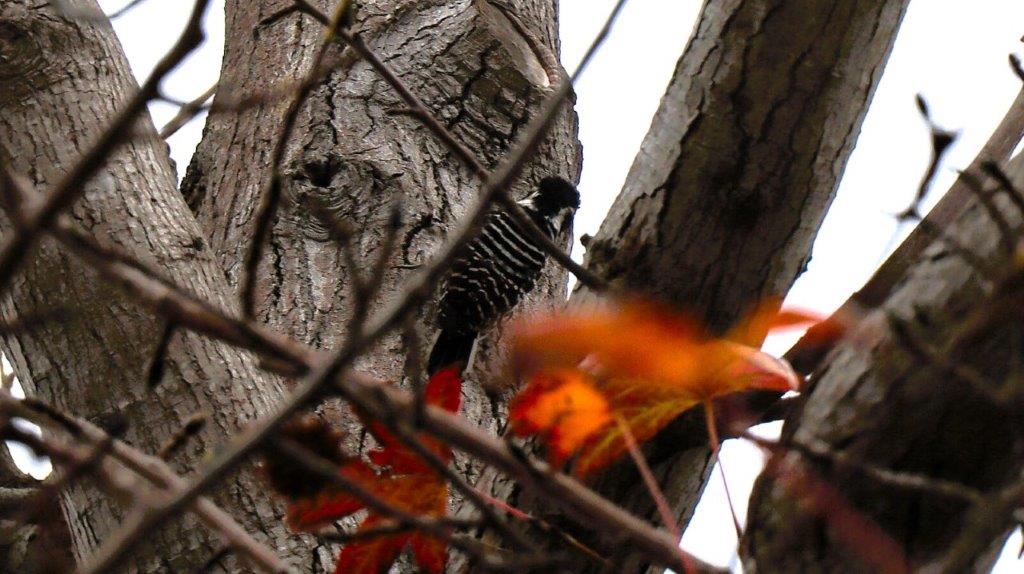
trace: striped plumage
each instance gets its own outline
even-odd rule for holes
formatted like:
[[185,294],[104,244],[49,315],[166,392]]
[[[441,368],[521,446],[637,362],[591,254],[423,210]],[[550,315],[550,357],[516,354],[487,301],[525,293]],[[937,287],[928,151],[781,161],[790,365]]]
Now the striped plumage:
[[[534,287],[541,274],[546,258],[541,248],[534,244],[507,212],[495,211],[489,214],[479,236],[467,246],[463,255],[454,262],[443,286],[438,315],[439,334],[428,361],[428,374],[433,374],[442,368],[458,361],[467,362],[477,335],[510,310]],[[562,178],[550,177],[541,181],[537,191],[518,203],[544,233],[553,239],[571,218],[579,204],[579,193],[572,184]]]

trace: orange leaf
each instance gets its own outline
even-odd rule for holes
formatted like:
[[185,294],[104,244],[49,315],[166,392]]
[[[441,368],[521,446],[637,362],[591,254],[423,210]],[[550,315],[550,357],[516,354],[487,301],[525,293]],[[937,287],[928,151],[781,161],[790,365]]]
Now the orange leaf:
[[595,389],[587,376],[580,371],[564,369],[538,373],[529,384],[511,403],[509,419],[513,432],[518,435],[540,434],[545,437],[553,463],[560,464],[582,446],[588,438],[612,421],[607,401],[602,394]]
[[791,326],[809,321],[809,315],[794,312],[780,315],[775,311],[759,310],[723,339],[711,337],[687,316],[652,304],[632,302],[587,312],[561,313],[519,325],[512,347],[515,363],[528,373],[528,386],[514,399],[510,418],[516,435],[538,434],[545,438],[552,464],[558,464],[583,447],[575,469],[582,475],[604,467],[626,451],[621,429],[607,423],[620,416],[638,442],[649,439],[684,411],[700,403],[733,392],[756,388],[783,391],[798,388],[800,380],[786,362],[736,341],[759,338],[776,326]]
[[821,316],[812,312],[795,309],[780,310],[781,301],[767,301],[757,306],[745,317],[740,320],[729,332],[725,338],[741,344],[752,346],[760,346],[769,332],[779,330],[805,328],[818,323],[822,320]]

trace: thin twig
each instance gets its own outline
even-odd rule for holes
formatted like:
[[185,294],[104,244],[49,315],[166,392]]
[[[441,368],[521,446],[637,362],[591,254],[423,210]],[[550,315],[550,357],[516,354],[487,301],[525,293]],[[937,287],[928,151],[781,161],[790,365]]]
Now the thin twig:
[[89,236],[73,228],[68,220],[60,220],[51,232],[58,240],[109,280],[126,289],[139,300],[150,305],[154,310],[179,326],[209,335],[242,348],[258,352],[270,358],[287,362],[304,370],[313,362],[316,351],[287,339],[254,321],[228,317],[223,311],[185,291],[163,278],[154,270],[136,259],[100,245]]
[[703,407],[708,434],[711,445],[711,449],[716,459],[722,481],[724,493],[725,493],[737,539],[738,540],[742,538],[742,529],[735,508],[726,476],[720,450],[721,446],[717,425],[714,414],[713,405],[712,401],[704,401]]
[[163,460],[168,460],[183,446],[192,438],[196,436],[204,427],[209,418],[208,414],[204,412],[199,412],[191,415],[187,418],[181,428],[176,432],[157,450],[157,457]]
[[[172,286],[165,285],[141,264],[131,265],[107,254],[87,237],[78,236],[71,242],[94,268],[103,271],[168,317],[175,317],[182,325],[227,342],[277,357],[304,373],[319,364],[319,369],[307,376],[307,386],[298,388],[295,395],[275,415],[236,439],[223,455],[202,472],[187,492],[179,493],[181,506],[221,475],[227,472],[262,441],[275,425],[284,420],[319,391],[319,382],[331,379],[348,363],[348,357],[337,358],[337,365],[317,358],[321,355],[305,346],[283,338],[253,322],[228,318],[219,310]],[[675,562],[672,537],[663,538],[643,523],[565,475],[551,475],[550,485],[547,472],[538,470],[501,441],[454,416],[429,407],[423,411],[423,429],[517,477],[524,485],[553,503],[567,505],[582,524],[605,524],[624,532],[626,538],[637,543],[638,548],[670,563]],[[393,391],[387,384],[357,372],[349,372],[342,383],[348,388],[347,394],[387,396],[387,404],[401,416],[413,416],[413,400],[405,395],[390,395]],[[438,273],[428,268],[422,272],[423,278],[407,292],[407,297],[415,296],[419,289],[429,293],[430,277]],[[58,237],[66,240],[75,234],[63,227],[58,227]],[[407,304],[397,303],[393,313],[399,313]],[[700,571],[718,571],[710,566],[701,564]],[[173,505],[165,511],[170,516],[179,506]],[[386,319],[378,323],[378,330],[383,330]]]
[[784,442],[759,437],[748,431],[741,431],[740,437],[760,447],[773,452],[796,452],[808,458],[827,461],[839,468],[854,471],[880,484],[906,491],[926,493],[938,497],[970,503],[976,503],[984,499],[982,492],[963,484],[912,473],[896,471],[878,466],[856,458],[846,452],[835,449],[823,441],[811,439],[792,440]]
[[[148,512],[132,517],[106,542],[94,564],[99,566],[118,564],[146,533],[185,508],[200,493],[229,471],[272,434],[278,424],[321,393],[326,382],[334,380],[345,371],[355,356],[402,320],[408,312],[423,301],[460,248],[473,238],[493,200],[518,174],[526,160],[535,150],[572,87],[564,80],[546,100],[538,114],[526,129],[523,140],[485,184],[481,199],[469,219],[436,262],[419,273],[396,303],[367,329],[365,336],[355,337],[330,361],[313,360],[316,355],[302,353],[285,358],[308,368],[315,367],[288,402],[259,425],[237,437],[222,455],[200,471],[189,486],[156,503]],[[476,456],[491,455],[488,461],[519,477],[527,488],[533,489],[550,501],[567,506],[571,514],[584,523],[601,523],[619,531],[656,562],[682,568],[674,541],[564,475],[550,475],[541,482],[536,468],[520,459],[500,441],[488,436],[454,416],[427,408],[423,415],[425,429]],[[345,393],[360,407],[372,412],[374,406],[380,407],[380,396],[387,396],[392,409],[410,414],[411,403],[406,395],[389,395],[386,385],[350,372],[342,382]],[[207,320],[223,325],[223,314],[215,310],[191,307],[176,310],[183,316],[191,318],[193,328],[205,329]],[[280,349],[280,343],[250,329],[254,343]],[[136,280],[153,280],[134,269]],[[196,303],[179,296],[178,303]],[[704,571],[718,570],[699,563]]]
[[[825,323],[832,322],[846,315],[867,316],[867,311],[877,308],[886,300],[893,289],[902,279],[910,267],[918,261],[920,254],[934,241],[934,234],[929,232],[936,228],[943,229],[955,222],[969,205],[971,196],[962,178],[958,178],[948,191],[924,219],[930,223],[915,229],[875,272],[869,280],[841,306]],[[981,169],[987,161],[998,164],[1007,160],[1024,135],[1024,88],[1022,88],[1002,119],[978,154],[965,171],[971,172]],[[801,373],[812,373],[834,345],[834,341],[823,345],[816,337],[813,329],[787,353],[785,358]],[[1011,198],[1024,209],[1024,199]],[[1012,183],[1007,189],[1008,193],[1013,189]]]
[[168,320],[165,324],[151,358],[146,377],[146,388],[151,391],[155,389],[161,383],[166,367],[167,354],[171,340],[176,332],[176,323]]
[[994,161],[986,161],[981,163],[981,169],[990,177],[997,181],[1000,187],[1015,206],[1021,215],[1024,216],[1024,194],[1017,187],[1002,168],[1000,164]]
[[[361,277],[356,266],[351,267],[350,275],[352,279],[353,301],[353,310],[348,327],[350,335],[362,329],[369,314],[373,299],[379,292],[389,267],[388,263],[394,254],[401,229],[401,212],[397,203],[392,206],[378,256],[367,277]],[[354,264],[355,258],[353,242],[348,241],[343,244],[345,251],[345,256],[350,265]]]
[[983,207],[991,220],[995,224],[998,231],[1001,246],[1006,255],[1012,255],[1016,250],[1016,246],[1018,233],[1013,228],[993,199],[992,195],[986,190],[982,181],[972,173],[962,172],[960,177],[963,177],[968,189]]
[[213,553],[207,561],[196,570],[196,574],[205,574],[211,571],[222,562],[225,558],[231,554],[232,548],[228,545],[224,544],[217,551]]
[[955,574],[971,570],[978,555],[991,546],[992,542],[1007,531],[1013,525],[1014,513],[1024,502],[1024,482],[1017,482],[976,503],[969,511],[961,534],[948,546],[948,550],[941,558],[919,570],[920,574]]
[[193,100],[182,105],[177,114],[161,128],[159,134],[162,139],[168,139],[195,117],[204,109],[206,102],[214,96],[219,85],[215,82],[211,87]]
[[[633,434],[628,425],[621,416],[616,415],[615,419],[623,438],[628,451],[643,480],[645,485],[655,504],[663,524],[678,544],[682,536],[668,502],[645,458],[639,448]],[[687,565],[686,574],[692,573],[694,569],[689,563],[687,554],[683,553],[680,548],[680,559]]]
[[[38,512],[58,497],[64,489],[76,482],[80,479],[93,473],[101,461],[110,449],[112,438],[107,441],[97,444],[80,459],[72,461],[64,471],[53,480],[42,482],[33,495],[25,500],[19,508],[10,509],[6,516],[15,520],[31,523],[37,518]],[[35,435],[17,427],[9,422],[0,430],[0,436],[7,440],[11,440],[22,444],[39,454],[46,456],[47,452],[40,452],[40,443]]]
[[[95,446],[111,441],[110,454],[129,469],[160,488],[180,490],[187,482],[175,473],[161,460],[141,452],[119,440],[111,440],[110,435],[98,427],[84,420],[73,418],[42,402],[29,399],[19,400],[5,392],[0,394],[0,409],[9,410],[21,417],[41,425],[51,426],[55,423],[75,437]],[[269,549],[255,541],[233,518],[204,496],[194,501],[192,508],[204,523],[224,537],[240,555],[246,556],[263,571],[274,574],[289,572],[289,567]]]
[[270,442],[270,448],[293,461],[304,469],[315,474],[358,499],[370,510],[395,520],[400,524],[408,525],[417,530],[446,541],[475,557],[486,559],[491,548],[475,540],[455,538],[451,528],[442,521],[417,515],[407,511],[377,495],[359,483],[338,472],[335,465],[294,440],[284,437],[273,437]]
[[106,17],[112,21],[117,19],[123,16],[147,0],[132,0]]
[[574,71],[571,76],[572,82],[575,83],[586,69],[592,58],[607,38],[614,24],[625,5],[628,0],[619,0],[616,4],[607,18],[602,28],[589,47],[587,51]]
[[[327,530],[316,533],[317,538],[326,542],[339,543],[347,543],[379,537],[406,533],[416,529],[415,525],[401,522],[396,520],[392,523],[372,528],[349,531]],[[432,519],[438,527],[452,529],[466,529],[480,527],[479,521],[473,520],[461,520],[445,517]]]
[[442,476],[462,495],[481,512],[485,521],[518,547],[532,551],[537,551],[538,547],[513,528],[495,512],[489,501],[460,475],[451,469],[445,461],[419,439],[416,434],[405,427],[398,419],[390,418],[383,418],[378,420],[394,433],[419,456],[426,461],[431,468]]
[[887,313],[887,318],[897,342],[904,348],[927,363],[964,382],[975,391],[997,405],[1008,406],[1008,398],[1001,395],[994,387],[991,380],[968,365],[951,360],[948,354],[934,348],[918,334],[911,323],[891,313]]
[[400,534],[405,534],[410,532],[416,530],[417,526],[396,520],[394,523],[367,529],[361,529],[353,531],[331,532],[323,532],[317,533],[317,538],[326,542],[345,544]]
[[764,472],[775,479],[776,483],[799,507],[801,512],[822,521],[829,535],[872,570],[892,574],[910,574],[910,567],[902,546],[893,539],[891,535],[874,520],[852,505],[838,488],[822,478],[800,459],[784,459],[779,462],[770,458]]
[[918,221],[918,228],[935,240],[943,242],[951,252],[959,257],[985,279],[992,283],[997,283],[1001,277],[1001,271],[980,257],[953,235],[945,228],[941,227],[928,218],[922,218],[915,212],[907,211],[904,216]]
[[1022,66],[1020,57],[1015,54],[1010,53],[1008,58],[1012,70],[1017,77],[1022,81],[1024,81],[1024,66]]
[[956,134],[937,126],[932,119],[926,102],[923,97],[919,94],[916,99],[917,106],[930,131],[932,152],[931,159],[925,173],[922,177],[919,187],[912,202],[898,217],[901,222],[907,219],[920,219],[920,206],[927,194],[936,175],[942,159],[956,139]]

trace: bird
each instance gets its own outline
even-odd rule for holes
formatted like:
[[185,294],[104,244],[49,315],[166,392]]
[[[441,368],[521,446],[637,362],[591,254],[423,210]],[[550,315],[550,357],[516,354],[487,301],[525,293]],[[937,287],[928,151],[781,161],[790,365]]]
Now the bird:
[[[496,209],[488,213],[478,236],[467,245],[453,263],[442,284],[437,316],[438,333],[428,359],[426,373],[431,376],[454,365],[461,371],[468,362],[478,335],[515,307],[525,295],[535,287],[545,264],[546,254],[515,221],[508,212]],[[580,203],[580,193],[571,182],[559,176],[549,176],[542,179],[534,192],[516,203],[546,236],[553,239],[569,226]]]

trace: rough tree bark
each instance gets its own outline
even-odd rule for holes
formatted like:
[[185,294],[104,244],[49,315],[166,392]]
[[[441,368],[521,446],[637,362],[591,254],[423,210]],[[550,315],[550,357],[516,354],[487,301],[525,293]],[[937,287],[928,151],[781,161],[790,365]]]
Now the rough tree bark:
[[[310,210],[310,197],[325,205],[335,217],[353,227],[356,251],[366,272],[378,257],[392,205],[399,204],[404,220],[396,253],[390,256],[381,301],[387,301],[413,268],[425,262],[440,246],[452,222],[456,221],[480,185],[414,118],[394,113],[406,107],[391,88],[365,63],[349,51],[337,59],[336,69],[311,94],[291,137],[283,172],[285,200],[275,221],[267,256],[258,270],[257,311],[262,319],[289,335],[320,348],[335,348],[343,338],[352,309],[350,278],[339,247],[327,236],[325,226]],[[500,11],[484,0],[413,2],[393,1],[360,2],[357,30],[374,50],[454,133],[491,165],[505,153],[550,83],[541,62]],[[273,170],[267,163],[268,144],[277,138],[284,101],[236,114],[218,114],[211,118],[182,187],[233,285],[240,281],[245,251],[252,237],[257,199]],[[227,2],[228,37],[218,97],[263,92],[279,82],[300,80],[321,38],[321,25],[297,12],[285,18],[267,19],[282,8],[282,2]],[[573,117],[567,113],[523,178],[530,181],[550,172],[576,177],[580,160]],[[554,51],[555,41],[554,9],[549,1],[503,3]],[[370,359],[370,369],[381,376],[400,377],[403,352],[397,337],[386,340]],[[547,296],[564,290],[564,273],[552,270],[543,292]]]
[[[260,372],[248,354],[189,333],[180,333],[171,344],[163,380],[155,390],[146,389],[146,369],[164,325],[149,310],[142,308],[49,240],[44,240],[0,303],[0,314],[7,321],[57,309],[68,309],[71,317],[3,338],[3,347],[27,392],[64,409],[97,422],[124,421],[126,440],[152,453],[181,427],[189,416],[201,411],[209,415],[208,427],[173,461],[182,472],[246,423],[266,412],[283,394],[281,382]],[[137,86],[111,27],[62,14],[51,4],[16,0],[0,8],[0,162],[28,178],[37,189],[45,189],[69,170]],[[72,221],[104,243],[144,260],[193,293],[229,310],[236,302],[200,230],[177,189],[166,148],[147,117],[139,118],[134,138],[119,149],[86,186],[86,193],[70,213]],[[304,543],[285,530],[276,507],[262,494],[265,490],[248,471],[225,482],[214,496],[248,528],[287,553],[302,550]],[[221,544],[189,517],[152,536],[152,544],[134,563],[141,571],[188,571],[207,560]],[[84,557],[118,524],[125,510],[86,484],[78,483],[62,498],[78,558]],[[93,0],[69,1],[71,8],[99,15]],[[10,222],[3,219],[4,240],[10,236]]]
[[[816,232],[833,197],[893,42],[908,0],[778,1],[709,0],[705,2],[698,24],[620,194],[585,255],[588,267],[624,289],[642,292],[687,307],[714,329],[725,329],[757,302],[784,295],[804,267]],[[684,525],[691,517],[712,464],[700,417],[685,416],[656,439],[648,451],[662,485]],[[653,506],[629,464],[608,471],[600,489],[637,512],[657,521]],[[586,300],[591,295],[582,289],[575,298]]]
[[[480,182],[413,117],[391,113],[406,107],[394,92],[364,61],[335,47],[331,55],[337,66],[311,94],[299,115],[282,169],[285,200],[274,222],[268,251],[258,270],[256,314],[265,322],[295,339],[323,349],[337,348],[344,340],[353,309],[352,270],[346,267],[341,247],[329,238],[324,225],[310,210],[311,199],[328,207],[332,215],[350,226],[363,274],[379,259],[391,206],[398,203],[404,216],[396,252],[388,256],[386,275],[374,308],[385,305],[399,290],[413,268],[428,261],[478,190]],[[354,30],[451,131],[491,167],[507,152],[552,84],[542,54],[536,54],[505,14],[515,17],[553,53],[557,53],[555,5],[545,0],[512,1],[360,1]],[[267,162],[287,102],[278,101],[239,113],[213,114],[183,182],[183,192],[235,288],[244,274],[245,252],[254,232],[255,205],[274,169]],[[274,18],[288,2],[227,1],[227,37],[217,102],[302,80],[322,37],[320,24],[298,13]],[[520,195],[544,175],[559,174],[576,181],[581,161],[574,115],[569,104],[513,193]],[[504,406],[500,370],[491,366],[494,333],[480,349],[464,392],[463,413],[482,427],[499,432]],[[362,359],[362,366],[378,376],[401,381],[406,347],[395,333]],[[565,298],[565,272],[550,264],[541,285],[525,308]],[[513,484],[490,474],[480,483],[480,468],[461,459],[455,464],[471,480],[500,499],[509,495]],[[430,341],[429,312],[416,322],[426,350]],[[361,450],[367,437],[358,431],[349,436],[351,449]],[[330,404],[324,409],[344,419]]]
[[[1019,296],[1012,282],[993,292],[994,285],[945,240],[936,238],[886,300],[824,363],[801,407],[788,416],[783,433],[784,440],[804,444],[822,444],[857,461],[878,467],[957,483],[989,493],[1019,480],[1024,466],[1024,441],[1020,425],[1020,383],[1011,366],[1020,363],[1020,317],[1008,312],[991,322],[980,337],[965,335],[965,322],[1003,295]],[[942,558],[962,532],[975,527],[965,502],[919,491],[897,489],[865,477],[860,471],[789,453],[773,461],[757,483],[749,512],[749,529],[742,546],[748,571],[799,572],[812,568],[832,572],[878,571],[877,549],[866,548],[842,534],[835,521],[812,512],[781,476],[803,470],[831,484],[843,500],[882,528],[910,566],[916,568]],[[975,200],[945,233],[1002,276],[1020,272],[990,212]],[[1024,216],[993,181],[986,186],[1017,241]],[[987,570],[998,547],[981,545],[964,557],[964,565],[953,571],[967,571],[970,564]],[[1024,183],[1024,156],[1017,156],[1007,169],[1018,190]],[[973,370],[981,378],[974,383],[943,366],[944,362]],[[1008,517],[995,530],[1007,531],[1012,525]]]

